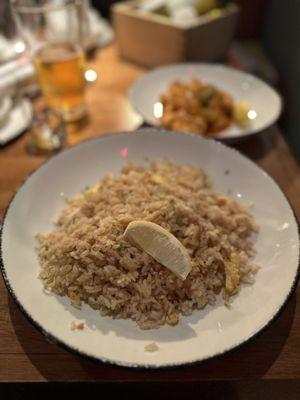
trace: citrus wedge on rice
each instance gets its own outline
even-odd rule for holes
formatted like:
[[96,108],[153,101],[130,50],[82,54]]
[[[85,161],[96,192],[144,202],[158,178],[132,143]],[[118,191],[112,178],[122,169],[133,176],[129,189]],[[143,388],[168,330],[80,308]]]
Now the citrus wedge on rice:
[[141,221],[133,221],[128,224],[124,234],[124,238],[134,243],[160,263],[171,271],[178,277],[183,280],[185,280],[191,270],[191,262],[190,257],[186,249],[174,235],[159,225],[148,221]]

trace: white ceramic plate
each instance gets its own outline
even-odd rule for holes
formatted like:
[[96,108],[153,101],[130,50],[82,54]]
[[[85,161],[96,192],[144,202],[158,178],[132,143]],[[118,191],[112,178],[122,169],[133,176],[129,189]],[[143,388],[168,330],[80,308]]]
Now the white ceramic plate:
[[17,103],[13,106],[6,118],[0,126],[0,146],[6,144],[12,140],[16,138],[23,133],[25,129],[29,126],[32,120],[32,107],[30,102],[26,99],[22,99]]
[[[8,289],[25,314],[48,337],[68,349],[97,360],[131,367],[152,367],[173,366],[200,361],[222,354],[242,344],[258,333],[272,321],[287,301],[297,282],[299,245],[297,224],[292,210],[284,195],[273,180],[252,162],[235,151],[217,142],[192,135],[145,129],[136,132],[115,134],[89,140],[66,150],[51,158],[33,173],[18,190],[9,205],[4,219],[1,243],[2,272]],[[216,305],[194,312],[192,316],[181,318],[181,322],[175,327],[164,326],[158,330],[142,331],[131,320],[114,320],[109,317],[103,317],[86,305],[80,311],[72,307],[68,299],[44,293],[41,282],[37,277],[39,265],[34,249],[36,233],[53,229],[52,221],[66,204],[60,193],[70,196],[75,195],[87,185],[92,185],[103,175],[113,171],[117,173],[126,162],[144,163],[146,159],[161,159],[165,157],[175,162],[193,164],[204,168],[213,180],[215,190],[226,194],[231,191],[232,195],[245,204],[254,203],[253,213],[262,230],[255,240],[257,251],[256,262],[262,266],[254,285],[244,286],[233,302],[232,309],[226,309],[220,298]],[[87,327],[82,331],[70,331],[71,321],[84,321]],[[144,352],[145,345],[156,341],[159,351],[152,353]]]
[[145,122],[151,125],[159,125],[158,120],[155,116],[155,104],[159,102],[160,95],[164,92],[174,80],[188,81],[194,78],[206,81],[215,85],[219,88],[226,91],[233,97],[235,102],[243,100],[247,100],[251,109],[253,118],[247,128],[241,128],[234,124],[224,130],[215,136],[219,139],[235,139],[259,132],[267,128],[277,121],[281,112],[281,99],[277,92],[261,80],[251,75],[232,68],[217,64],[195,63],[184,63],[158,68],[153,70],[145,74],[130,87],[129,94],[129,99],[134,109],[144,118]]

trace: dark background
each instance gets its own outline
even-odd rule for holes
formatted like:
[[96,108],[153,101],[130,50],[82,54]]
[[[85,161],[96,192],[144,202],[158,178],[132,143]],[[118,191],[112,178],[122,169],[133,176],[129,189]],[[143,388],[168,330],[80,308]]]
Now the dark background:
[[1,398],[5,400],[22,400],[26,399],[35,400],[44,400],[60,398],[64,397],[69,400],[76,396],[76,399],[89,400],[162,400],[177,400],[181,399],[188,400],[269,400],[298,400],[300,397],[300,382],[296,381],[285,381],[278,380],[274,381],[223,382],[205,382],[197,384],[193,383],[176,383],[172,385],[156,383],[138,384],[134,383],[128,384],[117,383],[113,384],[93,384],[89,383],[51,384],[44,383],[36,384],[6,384],[0,385]]
[[[278,381],[218,382],[191,383],[167,385],[155,382],[144,384],[125,384],[121,383],[100,385],[75,383],[69,384],[0,384],[0,398],[4,400],[33,399],[45,400],[63,396],[69,399],[75,396],[84,400],[110,398],[135,400],[180,399],[195,399],[204,400],[208,399],[257,400],[295,400],[300,399],[300,381]],[[285,103],[284,116],[280,122],[284,133],[296,155],[300,160],[300,96],[298,88],[300,88],[300,0],[235,0],[241,7],[241,13],[236,37],[240,40],[254,39],[260,41],[268,56],[278,71],[280,76],[279,89],[283,95]],[[109,0],[92,0],[92,4],[107,18],[109,18],[109,7],[117,1]],[[0,26],[3,21],[2,8],[8,5],[8,0],[0,0]],[[249,365],[249,369],[255,366]]]

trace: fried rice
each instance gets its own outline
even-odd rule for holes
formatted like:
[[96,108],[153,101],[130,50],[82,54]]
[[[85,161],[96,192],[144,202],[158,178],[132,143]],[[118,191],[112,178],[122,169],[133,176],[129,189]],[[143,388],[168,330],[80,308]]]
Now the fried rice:
[[[103,315],[115,318],[132,319],[143,329],[157,328],[165,324],[176,325],[181,315],[189,315],[209,304],[214,304],[218,296],[223,296],[225,303],[229,303],[231,296],[238,293],[243,283],[253,283],[257,266],[252,262],[255,251],[250,236],[258,231],[258,227],[253,220],[249,208],[239,203],[232,197],[214,192],[209,178],[199,167],[174,164],[166,161],[160,161],[145,167],[127,164],[119,175],[110,174],[101,179],[95,186],[84,191],[75,197],[67,200],[67,205],[58,218],[55,229],[51,233],[37,234],[38,243],[37,250],[41,265],[39,276],[47,289],[58,295],[68,296],[74,306],[80,308],[84,302]],[[191,258],[192,269],[187,278],[183,281],[141,249],[124,239],[123,235],[128,223],[136,220],[151,221],[171,232],[186,248]]]

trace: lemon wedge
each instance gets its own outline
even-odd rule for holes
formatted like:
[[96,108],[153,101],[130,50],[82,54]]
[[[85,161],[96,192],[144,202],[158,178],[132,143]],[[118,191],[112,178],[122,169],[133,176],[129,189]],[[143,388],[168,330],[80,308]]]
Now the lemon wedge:
[[234,109],[234,113],[233,114],[235,121],[240,127],[244,128],[248,126],[249,125],[249,121],[248,114],[250,109],[249,104],[246,100],[244,100],[237,103]]
[[171,271],[178,277],[183,280],[185,280],[191,270],[191,262],[190,257],[186,249],[175,236],[157,224],[148,221],[144,221],[134,221],[129,223],[124,234],[124,238],[131,241]]

